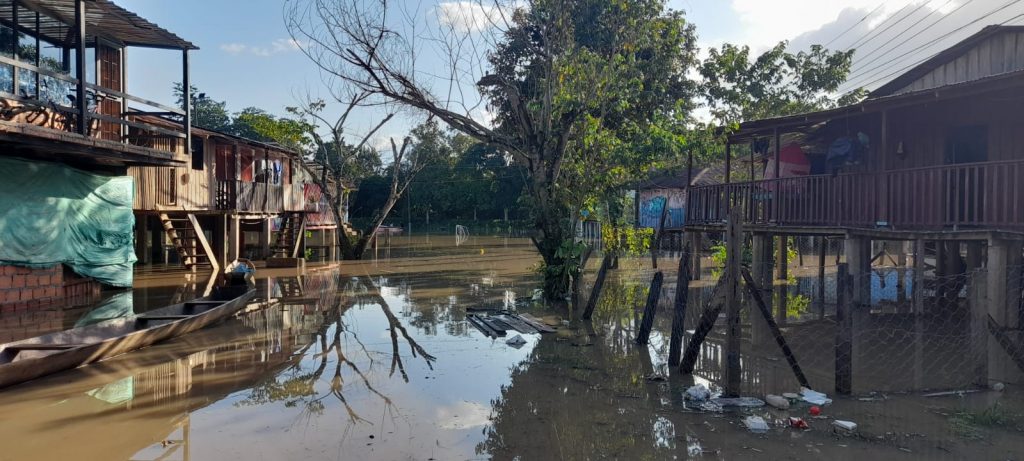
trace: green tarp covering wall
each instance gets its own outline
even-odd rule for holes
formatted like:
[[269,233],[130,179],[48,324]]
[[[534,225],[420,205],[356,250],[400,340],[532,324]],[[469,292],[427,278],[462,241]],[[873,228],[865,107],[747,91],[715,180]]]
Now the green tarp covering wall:
[[132,268],[136,259],[133,246],[134,217],[132,211],[134,188],[133,178],[125,176],[116,177],[93,174],[59,164],[0,158],[0,264],[33,267],[48,267],[60,263],[66,264],[79,274],[113,286],[128,287],[132,285]]

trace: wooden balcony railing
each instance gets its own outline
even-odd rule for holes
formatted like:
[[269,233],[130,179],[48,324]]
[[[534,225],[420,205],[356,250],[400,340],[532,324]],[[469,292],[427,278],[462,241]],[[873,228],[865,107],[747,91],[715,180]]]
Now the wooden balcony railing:
[[[85,125],[86,136],[142,147],[173,152],[186,137],[181,118],[185,115],[183,110],[89,83],[85,83],[86,101],[78,101],[76,95],[80,80],[67,74],[6,57],[0,55],[0,119],[71,133],[80,133],[79,127]],[[143,116],[158,116],[179,120],[158,126],[139,119]],[[79,108],[83,104],[86,108],[86,120],[82,120]]]
[[731,206],[739,206],[745,223],[757,225],[869,227],[888,226],[898,229],[933,229],[972,227],[1024,228],[1024,191],[1020,185],[1024,180],[1024,160],[939,166],[868,174],[819,175],[695,187],[689,189],[686,219],[689,225],[723,223]]
[[305,200],[301,184],[280,185],[232,180],[217,180],[216,208],[222,210],[231,210],[247,212],[256,212],[277,213],[289,211],[303,211],[305,207]]

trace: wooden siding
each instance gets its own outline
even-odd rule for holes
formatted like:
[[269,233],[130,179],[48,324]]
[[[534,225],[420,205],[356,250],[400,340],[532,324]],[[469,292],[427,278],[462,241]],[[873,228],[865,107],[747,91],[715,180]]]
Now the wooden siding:
[[935,88],[947,85],[966,82],[1011,71],[1024,70],[1024,33],[1008,31],[983,40],[956,58],[936,68],[909,84],[892,93],[899,94]]
[[[185,154],[179,142],[174,158],[187,162],[183,165],[175,167],[130,167],[127,173],[135,179],[135,196],[133,208],[142,211],[154,211],[160,208],[199,211],[215,209],[214,203],[215,183],[213,176],[216,157],[210,140],[205,140],[206,145],[203,170],[191,169],[191,160]],[[174,180],[173,186],[171,182],[172,173]]]

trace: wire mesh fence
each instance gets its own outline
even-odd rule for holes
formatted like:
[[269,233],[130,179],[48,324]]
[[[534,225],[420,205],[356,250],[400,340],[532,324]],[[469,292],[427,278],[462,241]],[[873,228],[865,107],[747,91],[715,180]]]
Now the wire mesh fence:
[[[759,250],[748,235],[742,259],[779,333],[774,333],[744,283],[740,283],[742,384],[745,392],[756,394],[799,388],[799,382],[776,337],[780,335],[811,386],[817,389],[842,389],[856,393],[962,389],[993,384],[1001,376],[1017,375],[1024,337],[1019,320],[1024,307],[1021,294],[1023,265],[987,266],[969,243],[957,243],[954,247],[941,242],[917,246],[910,242],[896,241],[865,243],[861,256],[847,257],[851,252],[843,238],[787,237],[785,246],[780,245],[780,236],[770,237]],[[700,267],[700,279],[689,281],[689,300],[685,318],[686,343],[708,308],[713,305],[714,288],[724,272],[724,249],[713,235],[706,234],[691,264]],[[703,344],[694,374],[722,383],[726,353],[726,316],[723,308]],[[664,334],[672,311],[679,252],[667,248],[659,252],[659,269],[666,273],[660,301],[661,330]],[[628,303],[641,308],[654,270],[639,257],[635,263],[639,270],[608,289],[630,292]]]

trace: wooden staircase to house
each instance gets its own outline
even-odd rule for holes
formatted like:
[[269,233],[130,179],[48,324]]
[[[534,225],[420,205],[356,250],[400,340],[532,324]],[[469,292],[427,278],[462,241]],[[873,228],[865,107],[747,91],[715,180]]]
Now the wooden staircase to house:
[[183,265],[188,269],[194,271],[200,267],[209,267],[215,272],[219,271],[219,266],[213,251],[207,240],[202,228],[194,214],[189,213],[183,216],[171,217],[167,212],[160,212],[159,217],[165,232],[175,248]]
[[345,222],[340,225],[344,234],[344,235],[350,238],[355,238],[359,236],[359,233],[352,227],[351,223]]
[[280,229],[272,252],[274,257],[293,258],[298,258],[302,240],[305,232],[305,214],[300,212],[288,213],[283,215]]
[[276,279],[279,288],[281,293],[281,297],[285,299],[294,299],[303,297],[304,293],[302,281],[299,277],[281,277]]

